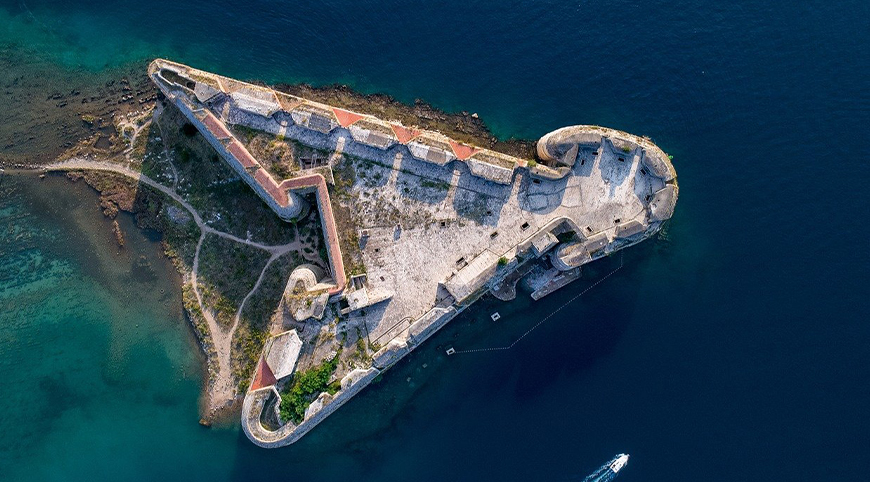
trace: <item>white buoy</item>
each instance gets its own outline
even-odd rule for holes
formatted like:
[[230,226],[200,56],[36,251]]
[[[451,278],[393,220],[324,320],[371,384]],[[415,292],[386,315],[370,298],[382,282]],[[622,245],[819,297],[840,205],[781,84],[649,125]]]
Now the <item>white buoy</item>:
[[500,319],[501,317],[499,313],[497,312],[495,312],[491,315],[491,319],[494,321],[496,321]]

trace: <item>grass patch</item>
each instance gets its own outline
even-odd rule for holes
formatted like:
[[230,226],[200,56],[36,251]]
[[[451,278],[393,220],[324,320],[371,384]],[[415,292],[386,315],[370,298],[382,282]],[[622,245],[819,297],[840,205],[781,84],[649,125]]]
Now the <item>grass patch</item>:
[[199,261],[199,276],[200,292],[205,303],[214,309],[217,321],[224,326],[231,326],[237,310],[244,298],[253,287],[269,257],[268,253],[262,250],[244,245],[213,235],[208,235],[202,245]]
[[372,361],[372,357],[369,355],[368,348],[358,328],[357,331],[357,339],[354,352],[350,355],[349,360],[358,364],[361,366],[369,366]]
[[204,220],[216,229],[231,233],[242,238],[250,237],[255,241],[272,245],[289,243],[295,239],[295,227],[280,219],[266,204],[217,154],[201,135],[185,136],[181,130],[186,120],[176,107],[168,105],[159,118],[166,144],[170,151],[180,179],[178,192],[200,212]]
[[321,393],[328,390],[334,393],[341,387],[330,386],[329,380],[337,367],[341,350],[331,359],[313,367],[295,374],[281,395],[280,412],[282,420],[290,420],[298,424],[303,420],[305,411],[312,401]]
[[248,324],[243,324],[238,328],[233,341],[232,354],[232,371],[240,393],[244,393],[247,389],[250,382],[255,365],[261,354],[269,334],[268,330],[255,327]]
[[272,317],[278,308],[288,278],[293,269],[304,262],[298,253],[292,252],[275,260],[268,268],[259,288],[249,300],[240,318],[240,323],[233,341],[232,350],[232,369],[234,378],[239,381],[239,389],[243,393],[251,377],[257,361],[262,351],[269,329]]
[[352,190],[353,186],[356,181],[356,170],[351,159],[345,158],[335,165],[333,169],[335,184],[329,187],[333,213],[339,238],[344,265],[347,273],[351,276],[365,273],[365,269],[360,248],[359,228],[354,218],[353,207],[355,203],[355,195]]
[[436,181],[423,178],[420,183],[421,187],[427,188],[431,188],[445,191],[449,189],[450,184],[440,181]]
[[135,161],[142,162],[144,159],[149,149],[149,144],[153,141],[153,137],[151,134],[151,125],[142,128],[136,137],[133,143],[131,157]]

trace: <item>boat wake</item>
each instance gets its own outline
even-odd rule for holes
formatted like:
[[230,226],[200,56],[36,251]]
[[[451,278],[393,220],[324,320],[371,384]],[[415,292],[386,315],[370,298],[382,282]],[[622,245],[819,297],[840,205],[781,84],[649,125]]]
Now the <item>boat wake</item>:
[[620,471],[624,468],[628,461],[629,456],[626,454],[619,454],[603,465],[591,474],[586,477],[582,482],[609,482],[616,479]]

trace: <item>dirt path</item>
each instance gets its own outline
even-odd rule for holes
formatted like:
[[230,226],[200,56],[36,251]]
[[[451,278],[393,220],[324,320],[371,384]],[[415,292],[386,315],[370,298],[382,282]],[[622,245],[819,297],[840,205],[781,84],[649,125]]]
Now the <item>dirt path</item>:
[[[196,248],[190,278],[195,296],[209,328],[209,334],[216,352],[216,372],[214,382],[208,388],[208,410],[212,412],[233,401],[236,395],[237,387],[232,375],[231,361],[232,339],[238,327],[243,309],[248,301],[259,288],[270,265],[280,257],[292,251],[302,252],[298,236],[294,242],[282,245],[271,246],[240,238],[234,235],[214,229],[206,224],[196,209],[182,198],[176,191],[157,182],[145,175],[121,164],[78,158],[74,158],[46,165],[43,170],[51,171],[90,170],[117,173],[162,192],[180,205],[190,213],[201,232]],[[235,315],[233,325],[227,330],[222,330],[210,309],[204,305],[198,284],[199,264],[199,257],[202,245],[209,234],[217,236],[269,252],[271,256],[262,270],[254,286],[241,303]]]
[[164,154],[166,157],[166,162],[169,166],[173,174],[173,181],[172,190],[177,191],[178,187],[179,176],[177,170],[171,160],[169,147],[166,140],[165,132],[159,122],[160,115],[162,115],[163,107],[159,102],[155,107],[151,122],[156,125],[160,133],[160,139],[164,149]]

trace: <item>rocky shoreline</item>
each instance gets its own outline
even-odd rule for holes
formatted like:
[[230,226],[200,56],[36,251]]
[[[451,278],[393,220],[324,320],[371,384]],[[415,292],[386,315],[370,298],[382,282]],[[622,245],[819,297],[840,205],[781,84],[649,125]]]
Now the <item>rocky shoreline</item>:
[[73,147],[87,140],[101,149],[106,140],[116,133],[112,120],[117,116],[152,107],[157,95],[156,90],[143,73],[147,62],[136,62],[126,66],[99,73],[66,69],[43,62],[33,57],[7,50],[0,50],[0,81],[5,93],[0,98],[0,108],[6,117],[0,128],[0,168],[37,168],[54,160]]
[[379,118],[399,120],[406,125],[416,125],[423,129],[437,131],[453,139],[470,144],[488,148],[517,158],[535,158],[536,141],[525,139],[498,139],[478,114],[466,112],[450,113],[439,109],[421,99],[416,99],[412,105],[403,103],[386,94],[364,94],[356,91],[346,85],[336,84],[317,87],[307,84],[277,84],[273,89],[292,95],[374,116]]

